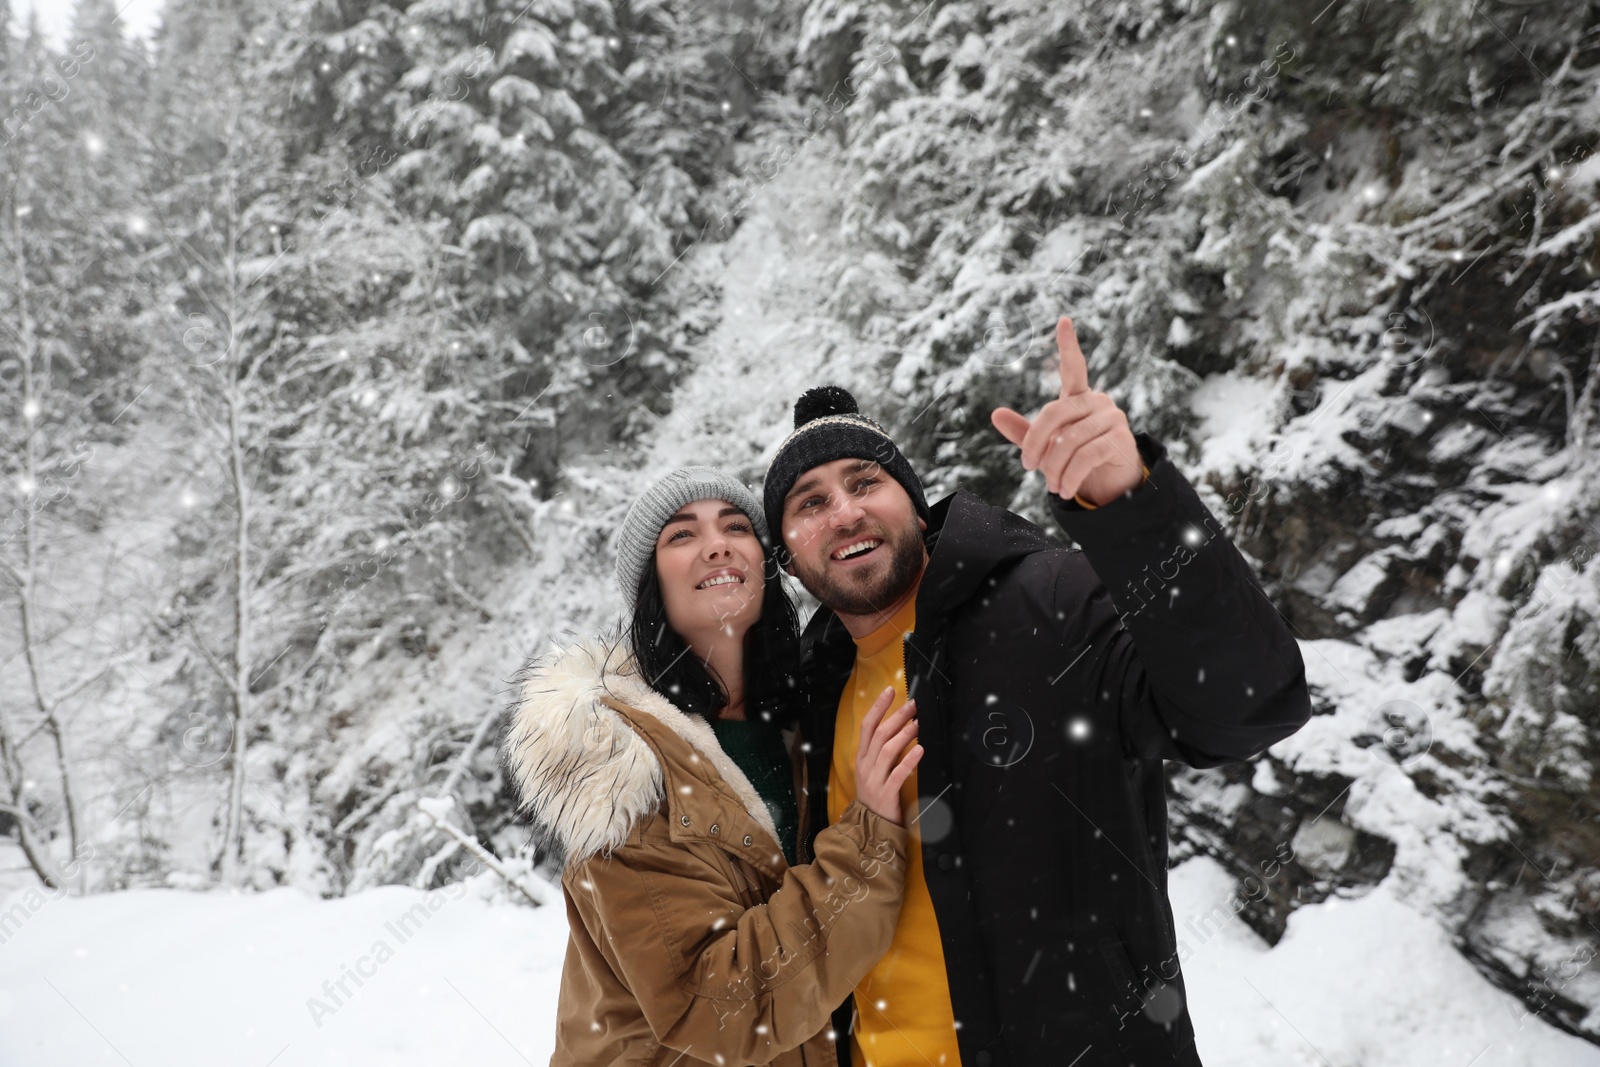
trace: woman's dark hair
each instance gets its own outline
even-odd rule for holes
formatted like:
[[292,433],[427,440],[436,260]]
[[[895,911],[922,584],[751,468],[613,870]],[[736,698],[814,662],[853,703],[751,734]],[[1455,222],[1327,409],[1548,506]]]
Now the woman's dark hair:
[[[798,717],[796,681],[799,667],[799,616],[773,555],[763,546],[763,603],[761,613],[745,636],[744,686],[747,719],[769,721],[785,728]],[[708,721],[716,721],[730,699],[721,681],[689,649],[683,638],[670,626],[654,559],[642,573],[628,634],[633,653],[645,680],[681,710],[702,714]]]

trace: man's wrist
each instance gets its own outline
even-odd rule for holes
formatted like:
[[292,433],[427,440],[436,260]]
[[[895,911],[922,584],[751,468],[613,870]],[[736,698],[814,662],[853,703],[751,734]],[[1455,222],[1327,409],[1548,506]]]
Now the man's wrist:
[[[1082,497],[1081,494],[1075,494],[1072,498],[1075,503],[1087,510],[1094,510],[1100,506],[1089,502]],[[1149,467],[1141,461],[1142,474],[1140,483],[1133,488],[1136,489],[1146,481],[1148,480],[1150,473]]]

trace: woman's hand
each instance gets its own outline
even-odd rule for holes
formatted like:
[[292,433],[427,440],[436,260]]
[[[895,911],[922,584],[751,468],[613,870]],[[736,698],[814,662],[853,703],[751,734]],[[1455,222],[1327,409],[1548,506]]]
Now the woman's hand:
[[857,797],[872,813],[901,826],[900,788],[913,771],[923,752],[922,746],[912,743],[917,731],[914,700],[909,700],[890,715],[884,717],[896,691],[887,686],[863,719],[856,763]]

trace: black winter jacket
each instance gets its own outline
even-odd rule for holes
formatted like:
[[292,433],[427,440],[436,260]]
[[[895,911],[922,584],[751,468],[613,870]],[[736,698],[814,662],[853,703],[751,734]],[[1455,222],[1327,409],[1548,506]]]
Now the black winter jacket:
[[[1203,768],[1251,758],[1308,721],[1310,704],[1299,647],[1239,553],[1155,438],[1137,434],[1150,477],[1130,494],[1093,510],[1051,497],[1053,514],[1082,551],[1069,549],[1027,521],[961,490],[934,505],[927,539],[932,553],[917,596],[915,632],[904,641],[908,689],[917,701],[923,757],[918,771],[924,872],[939,926],[964,1066],[1198,1067],[1167,890],[1167,820],[1163,759]],[[835,615],[824,607],[806,629],[807,846],[826,822],[828,771],[839,698],[856,659],[853,641]],[[849,1000],[834,1015],[841,1042],[849,1031]]]

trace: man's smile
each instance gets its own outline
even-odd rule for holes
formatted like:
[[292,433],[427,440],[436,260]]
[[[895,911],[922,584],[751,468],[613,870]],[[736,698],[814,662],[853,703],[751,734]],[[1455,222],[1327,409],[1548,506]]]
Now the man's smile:
[[830,554],[830,559],[836,562],[848,562],[861,559],[873,553],[883,542],[881,538],[871,537],[864,537],[852,540],[834,551]]

